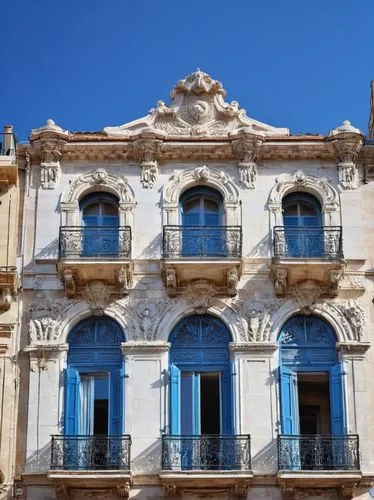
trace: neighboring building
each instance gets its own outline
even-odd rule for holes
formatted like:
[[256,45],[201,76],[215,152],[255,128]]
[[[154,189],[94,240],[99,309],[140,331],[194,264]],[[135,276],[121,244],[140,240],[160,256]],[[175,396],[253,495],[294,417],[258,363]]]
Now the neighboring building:
[[18,235],[18,214],[19,194],[18,171],[16,160],[16,147],[12,126],[5,126],[0,136],[0,484],[0,498],[6,498],[12,494],[15,460],[15,436],[17,415],[16,386],[18,369],[15,362],[18,349],[17,342],[19,338],[19,305],[17,297],[18,291],[18,281],[16,267],[16,262]]
[[68,132],[49,119],[45,126],[32,131],[29,144],[18,148],[21,165],[28,164],[23,217],[23,310],[19,357],[20,381],[16,496],[29,499],[133,498],[139,500],[178,497],[186,499],[366,498],[374,475],[374,432],[373,349],[369,349],[372,335],[374,278],[373,185],[371,181],[374,151],[361,132],[346,121],[327,135],[291,135],[287,128],[276,128],[247,117],[236,101],[225,103],[222,84],[199,70],[177,83],[171,94],[171,106],[159,101],[146,117],[118,127],[105,127],[102,132]]

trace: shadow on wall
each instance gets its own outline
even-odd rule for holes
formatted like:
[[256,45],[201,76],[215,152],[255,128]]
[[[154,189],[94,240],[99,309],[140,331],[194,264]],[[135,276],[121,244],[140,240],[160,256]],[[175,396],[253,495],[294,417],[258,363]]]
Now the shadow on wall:
[[39,473],[44,473],[49,471],[51,462],[51,441],[42,448],[36,451],[30,456],[26,459],[25,472],[32,473],[30,472]]
[[[272,242],[270,233],[263,238],[254,246],[253,245],[252,250],[242,257],[248,257],[255,258],[255,257],[268,259],[272,257],[272,253],[271,244]],[[247,247],[251,248],[254,241],[251,240],[247,241],[243,241],[243,247]]]
[[[162,234],[158,234],[148,245],[144,247],[138,257],[139,258],[143,258],[147,259],[152,258],[160,259],[160,257],[162,249]],[[134,236],[133,234],[133,239],[135,239]]]
[[277,441],[278,440],[274,439],[252,457],[252,469],[254,473],[265,474],[275,474],[278,470],[278,462]]
[[59,248],[59,239],[57,238],[50,243],[45,247],[38,252],[34,257],[35,260],[42,259],[56,259],[58,258]]
[[134,474],[138,473],[147,474],[158,474],[161,469],[161,437],[160,437],[141,453],[131,460],[131,469]]

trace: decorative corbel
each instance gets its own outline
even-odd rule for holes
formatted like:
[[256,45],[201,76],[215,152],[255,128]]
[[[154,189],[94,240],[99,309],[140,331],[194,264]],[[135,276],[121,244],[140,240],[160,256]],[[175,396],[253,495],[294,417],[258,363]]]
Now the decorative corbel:
[[329,288],[329,295],[332,297],[336,297],[338,296],[339,288],[339,283],[343,276],[343,271],[338,269],[335,269],[330,271],[329,272],[328,286]]
[[205,314],[212,304],[212,297],[217,293],[215,284],[211,280],[198,279],[192,281],[187,285],[187,289],[184,293],[185,297],[189,298],[196,313],[197,314]]
[[177,281],[176,270],[173,268],[167,268],[166,271],[166,287],[169,297],[175,297],[177,293]]
[[65,289],[68,296],[74,295],[77,291],[77,282],[76,278],[71,269],[65,269],[63,273],[63,280]]
[[119,270],[118,275],[118,280],[120,287],[120,291],[122,295],[128,295],[131,287],[132,279],[131,273],[129,267],[122,266]]
[[164,496],[167,497],[174,497],[178,496],[178,490],[175,483],[164,483],[163,486]]
[[277,296],[284,296],[286,292],[287,286],[287,277],[288,273],[287,269],[283,268],[278,268],[274,270],[275,276],[275,280],[274,284],[275,290]]
[[133,142],[133,150],[136,157],[140,159],[141,175],[141,183],[144,189],[151,189],[156,181],[158,174],[158,163],[157,158],[161,148],[162,140],[156,138],[155,133],[149,132],[151,133],[144,133],[137,139]]
[[126,500],[129,496],[130,490],[131,487],[130,482],[126,481],[126,482],[120,484],[116,486],[116,488],[117,496],[120,498],[126,498]]
[[329,138],[332,142],[337,158],[337,164],[339,176],[339,182],[342,188],[346,190],[356,189],[358,185],[358,173],[356,165],[356,161],[364,141],[364,137],[360,130],[352,126],[348,120],[345,120],[341,126],[329,132]]
[[227,270],[227,287],[228,295],[230,296],[234,296],[237,294],[239,281],[240,280],[238,267],[236,266],[235,266]]
[[3,288],[5,289],[0,289],[0,311],[6,311],[10,309],[12,301],[12,297],[11,292],[9,288]]
[[249,481],[239,481],[234,485],[233,490],[233,496],[237,498],[247,498],[249,485]]
[[259,155],[261,146],[263,142],[264,138],[263,134],[257,134],[251,129],[244,129],[240,135],[242,136],[233,140],[232,145],[233,151],[238,160],[238,164],[240,181],[247,189],[255,189],[257,180],[257,162]]

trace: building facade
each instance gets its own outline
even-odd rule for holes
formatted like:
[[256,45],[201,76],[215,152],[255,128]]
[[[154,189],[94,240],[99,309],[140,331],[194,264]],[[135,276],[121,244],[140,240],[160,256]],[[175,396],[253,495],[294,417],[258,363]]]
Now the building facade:
[[374,244],[372,225],[373,188],[371,182],[374,148],[361,132],[346,121],[326,135],[292,135],[287,128],[276,128],[249,118],[236,101],[227,104],[222,84],[199,70],[178,82],[171,93],[171,105],[159,100],[146,117],[121,126],[105,127],[100,133],[68,132],[49,119],[44,127],[32,130],[29,143],[17,148],[24,189],[22,224],[22,313],[18,352],[20,374],[16,482],[16,496],[27,499],[135,498],[140,499],[182,498],[195,499],[368,498],[374,471],[374,421],[369,412],[374,405],[370,381],[374,375],[371,341]]
[[16,146],[12,126],[5,126],[0,136],[0,281],[0,409],[0,432],[1,436],[0,453],[0,498],[5,498],[11,493],[15,471],[15,443],[17,412],[17,390],[18,370],[16,361],[18,349],[20,314],[18,295],[19,289],[19,282],[17,273],[19,232],[19,193],[18,170],[16,159]]

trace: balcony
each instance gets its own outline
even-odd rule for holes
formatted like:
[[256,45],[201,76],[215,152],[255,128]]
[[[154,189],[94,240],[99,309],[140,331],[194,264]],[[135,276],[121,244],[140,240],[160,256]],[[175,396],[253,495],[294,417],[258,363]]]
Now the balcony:
[[131,228],[127,226],[90,226],[86,227],[76,226],[61,226],[59,240],[59,254],[58,269],[65,286],[68,295],[73,296],[80,289],[90,282],[99,280],[113,288],[113,292],[121,294],[127,294],[132,280],[131,255]]
[[288,287],[307,280],[319,282],[323,292],[333,297],[337,295],[338,283],[343,274],[345,265],[342,242],[342,230],[341,226],[325,227],[291,227],[275,226],[273,237],[273,250],[274,254],[273,265],[275,280],[275,287],[277,295],[281,296],[285,294]]
[[18,169],[16,163],[16,142],[15,137],[13,133],[13,128],[10,126],[4,126],[4,132],[0,134],[0,187],[6,187],[10,185],[14,185],[17,183],[18,175]]
[[359,436],[354,434],[337,436],[325,435],[282,435],[278,437],[278,482],[284,486],[311,486],[318,484],[318,487],[338,487],[347,488],[361,478],[359,451]]
[[54,434],[51,445],[51,465],[48,477],[54,483],[56,488],[62,489],[67,497],[70,488],[87,489],[113,488],[117,491],[117,495],[127,497],[131,483],[130,460],[131,439],[129,435],[62,436]]
[[175,495],[182,488],[223,488],[232,490],[235,496],[244,496],[248,489],[249,482],[253,475],[251,470],[250,435],[211,435],[177,436],[163,435],[162,440],[162,468],[160,479],[165,491],[169,495]]
[[242,232],[240,226],[163,226],[163,250],[164,270],[166,286],[170,296],[174,296],[185,289],[189,282],[196,280],[205,280],[212,283],[217,293],[231,296],[236,294],[236,287],[241,275],[242,249]]

